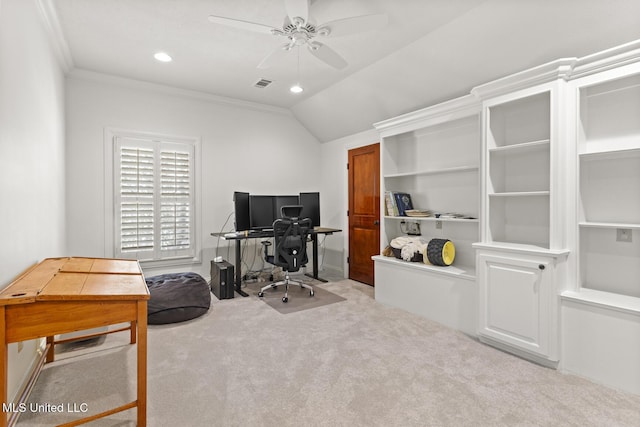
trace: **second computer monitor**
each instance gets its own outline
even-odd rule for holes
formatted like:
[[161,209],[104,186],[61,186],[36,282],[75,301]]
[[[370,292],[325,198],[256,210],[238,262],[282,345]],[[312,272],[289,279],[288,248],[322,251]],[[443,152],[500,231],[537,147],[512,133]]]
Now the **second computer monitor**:
[[275,205],[275,196],[251,195],[250,198],[250,223],[251,229],[271,229],[275,219],[274,215]]
[[251,226],[250,211],[250,194],[245,192],[241,192],[235,191],[233,198],[234,203],[235,223],[235,231],[242,231],[249,230]]
[[307,192],[299,194],[299,202],[303,207],[301,215],[302,218],[310,218],[314,227],[320,226],[320,197],[319,192]]
[[283,217],[282,210],[282,206],[295,205],[299,205],[299,197],[296,195],[280,195],[275,197],[274,206],[275,210],[274,213],[274,219],[281,218]]

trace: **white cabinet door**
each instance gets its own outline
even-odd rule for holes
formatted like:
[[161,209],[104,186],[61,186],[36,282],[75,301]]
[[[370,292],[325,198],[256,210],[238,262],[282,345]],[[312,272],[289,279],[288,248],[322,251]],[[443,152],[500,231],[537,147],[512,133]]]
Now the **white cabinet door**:
[[555,305],[553,291],[553,264],[550,259],[513,255],[509,254],[505,255],[479,254],[478,272],[479,282],[479,334],[501,343],[547,358],[554,358],[550,351],[550,328],[555,311]]

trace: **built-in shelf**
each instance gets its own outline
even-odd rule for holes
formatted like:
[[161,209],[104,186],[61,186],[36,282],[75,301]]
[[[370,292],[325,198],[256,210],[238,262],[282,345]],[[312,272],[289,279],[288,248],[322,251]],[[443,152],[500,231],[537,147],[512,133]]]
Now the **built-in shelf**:
[[381,194],[385,195],[381,205],[381,212],[391,213],[386,198],[388,192],[410,193],[413,209],[441,213],[456,213],[475,218],[445,218],[386,215],[380,225],[380,254],[384,252],[394,239],[419,230],[421,241],[436,239],[449,239],[455,246],[455,260],[451,266],[438,266],[378,255],[373,257],[375,273],[375,297],[377,301],[404,309],[426,317],[442,324],[471,333],[475,330],[475,252],[470,245],[479,239],[479,218],[480,154],[480,103],[477,97],[471,95],[373,125],[380,131],[381,167]]
[[560,295],[563,299],[603,308],[619,311],[636,315],[640,315],[640,298],[585,288],[583,288],[578,291],[565,291]]
[[481,219],[385,216],[380,225],[382,254],[393,239],[419,228],[422,239],[449,238],[457,247],[454,265],[443,267],[378,255],[373,257],[376,270],[375,299],[471,333],[484,342],[541,363],[638,393],[637,368],[640,352],[635,346],[640,326],[640,256],[640,40],[626,45],[580,59],[567,58],[473,88],[474,99],[467,97],[376,124],[381,140],[381,190],[410,193],[415,209],[460,213]]
[[536,196],[534,197],[543,196],[549,196],[551,191],[529,191],[513,192],[509,192],[491,193],[487,195],[490,197],[529,197]]
[[431,217],[395,216],[385,216],[384,219],[401,220],[434,221],[453,222],[458,222],[477,223],[479,222],[478,218],[455,218],[445,217],[437,218],[432,216]]
[[[525,140],[525,142],[493,146],[489,144],[487,148],[488,155],[486,161],[489,183],[487,190],[489,194],[500,194],[535,195],[534,192],[550,189],[550,178],[551,144],[550,139]],[[519,129],[519,124],[513,124],[514,128]],[[545,129],[539,133],[549,133]]]
[[634,138],[637,147],[625,148],[620,146],[619,149],[611,149],[611,140],[607,146],[600,146],[600,148],[596,150],[593,149],[579,153],[580,158],[587,161],[618,159],[633,157],[640,157],[640,138]]
[[[567,293],[567,298],[588,304],[640,314],[640,248],[637,236],[640,225],[640,144],[640,69],[636,68],[633,72],[625,76],[606,73],[586,79],[578,85],[579,105],[577,144],[579,173],[578,190],[578,258],[579,276],[577,290]],[[624,237],[620,229],[635,230],[630,235]]]
[[[467,96],[455,101],[449,102],[374,125],[381,133],[381,194],[392,192],[410,193],[413,208],[440,213],[457,213],[474,218],[441,218],[385,215],[380,228],[380,248],[381,252],[396,237],[406,234],[407,230],[402,227],[401,221],[420,223],[423,236],[431,238],[448,238],[456,244],[456,257],[468,265],[476,260],[470,243],[478,240],[479,195],[480,145],[480,103],[476,97]],[[393,213],[388,209],[386,197],[381,207],[385,213]],[[443,228],[436,221],[446,222],[448,226]]]
[[408,172],[389,174],[385,174],[383,178],[396,178],[417,176],[426,175],[432,175],[441,174],[462,172],[469,171],[476,171],[480,168],[476,165],[477,166],[464,166],[445,168],[428,170],[424,170]]
[[491,153],[501,153],[522,152],[530,150],[536,150],[550,146],[550,139],[544,139],[535,141],[522,143],[511,145],[502,146],[490,148],[488,151]]
[[519,253],[531,255],[541,255],[559,257],[566,256],[570,253],[570,249],[550,249],[546,246],[524,243],[497,242],[487,243],[478,242],[471,245],[476,249],[485,249]]
[[441,274],[448,276],[453,276],[468,280],[475,281],[476,275],[475,268],[471,266],[452,265],[450,266],[436,266],[427,264],[420,262],[410,262],[395,258],[378,255],[371,258],[375,261],[403,268],[413,269],[429,273]]
[[579,222],[578,225],[585,228],[610,228],[615,229],[619,228],[630,229],[640,229],[640,223],[633,223],[611,222]]
[[565,144],[558,144],[558,136],[563,134],[556,119],[557,99],[562,90],[563,81],[555,81],[545,85],[540,85],[484,101],[484,155],[482,159],[483,191],[483,209],[481,213],[481,242],[473,243],[472,247],[477,250],[478,304],[478,333],[481,340],[551,366],[559,361],[557,317],[558,289],[561,284],[569,251],[558,237],[557,218],[560,216],[557,201],[562,191],[562,174],[556,174],[555,169],[566,168],[566,164],[559,164],[558,159],[563,159]]

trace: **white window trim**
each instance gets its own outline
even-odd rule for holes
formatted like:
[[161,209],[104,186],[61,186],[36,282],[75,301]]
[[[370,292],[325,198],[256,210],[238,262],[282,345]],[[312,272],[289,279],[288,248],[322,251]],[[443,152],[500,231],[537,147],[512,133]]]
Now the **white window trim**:
[[193,167],[194,185],[194,198],[195,202],[194,211],[195,218],[194,225],[194,256],[186,256],[156,260],[141,260],[142,265],[149,268],[168,267],[201,263],[201,238],[202,222],[201,207],[202,203],[201,190],[201,141],[199,137],[191,137],[171,135],[109,127],[104,128],[104,173],[105,177],[104,184],[104,250],[105,256],[114,257],[116,253],[116,215],[119,215],[115,201],[116,182],[115,169],[116,169],[114,155],[117,138],[127,138],[168,142],[173,142],[193,145],[194,151]]

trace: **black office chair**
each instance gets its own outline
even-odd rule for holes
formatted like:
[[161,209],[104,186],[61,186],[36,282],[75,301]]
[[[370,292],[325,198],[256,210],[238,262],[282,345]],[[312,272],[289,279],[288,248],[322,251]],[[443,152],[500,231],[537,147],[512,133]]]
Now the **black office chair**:
[[281,208],[283,218],[275,220],[273,224],[275,249],[274,250],[274,255],[268,255],[268,245],[265,245],[265,260],[269,263],[283,268],[285,272],[285,279],[281,281],[264,286],[258,294],[259,298],[264,296],[264,291],[270,288],[276,288],[281,285],[285,285],[285,293],[281,300],[285,303],[288,302],[288,286],[291,284],[296,285],[309,290],[310,296],[314,296],[314,290],[310,285],[290,279],[289,273],[297,271],[308,262],[306,249],[308,236],[312,226],[310,219],[298,219],[302,210],[302,206],[298,205],[288,205]]

